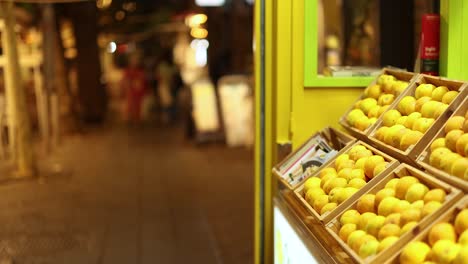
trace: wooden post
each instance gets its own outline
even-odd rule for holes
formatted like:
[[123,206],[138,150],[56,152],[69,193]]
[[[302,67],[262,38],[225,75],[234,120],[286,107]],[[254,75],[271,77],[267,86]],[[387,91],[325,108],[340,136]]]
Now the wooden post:
[[[43,76],[41,70],[41,64],[43,64],[44,56],[42,56],[42,59],[37,62],[33,67],[33,72],[34,84],[36,100],[36,108],[40,135],[43,140],[45,147],[43,148],[47,149],[47,143],[46,141],[48,137],[49,132],[47,117],[48,119],[47,108],[47,102],[46,97],[44,94],[44,85]],[[32,54],[38,54],[42,51],[39,46],[41,44],[37,42],[37,35],[36,40],[32,46]],[[34,32],[34,34],[39,34],[39,32]]]
[[[55,82],[56,90],[56,100],[51,100],[51,107],[53,111],[56,102],[57,114],[52,113],[53,118],[52,122],[53,132],[53,143],[56,147],[60,142],[61,138],[60,133],[62,126],[61,122],[63,122],[62,118],[65,114],[69,118],[74,119],[75,117],[69,115],[73,112],[69,110],[71,110],[72,102],[72,95],[67,93],[69,91],[67,75],[68,70],[65,64],[64,51],[62,40],[60,34],[60,24],[55,16],[54,38],[55,48],[55,63],[54,61],[55,68],[56,84]],[[73,123],[77,120],[72,120]]]
[[[34,85],[35,89],[36,101],[36,105],[38,120],[39,127],[41,138],[45,141],[48,135],[47,114],[47,105],[45,100],[43,80],[43,76],[42,76],[40,64],[34,66],[33,71]],[[39,53],[39,49],[33,48]],[[44,142],[45,146],[48,143]]]
[[15,22],[13,4],[11,1],[7,2],[2,1],[0,4],[0,12],[4,20],[5,27],[2,36],[3,53],[6,58],[5,73],[5,81],[9,116],[14,126],[13,133],[16,133],[15,148],[17,171],[17,176],[34,176],[36,173],[36,166],[31,131],[30,122],[27,109],[26,97],[26,93],[21,80],[19,60],[17,48],[16,37],[14,30]]
[[59,106],[59,96],[57,92],[55,92],[50,95],[49,101],[50,103],[51,126],[52,138],[52,146],[53,148],[57,148],[59,143],[59,117],[60,113]]
[[45,114],[46,116],[45,120],[46,132],[43,139],[46,147],[46,151],[49,151],[51,146],[51,136],[54,136],[55,131],[53,131],[55,127],[51,124],[51,120],[56,120],[52,115],[50,100],[56,91],[55,82],[55,69],[54,65],[55,61],[55,19],[54,10],[52,4],[45,4],[42,6],[43,30],[43,51],[44,57],[43,61],[44,75],[45,76],[44,80],[45,96],[44,100],[46,112]]
[[97,17],[96,4],[90,0],[84,2],[70,3],[65,5],[68,10],[69,17],[72,21],[74,27],[74,31],[76,39],[76,46],[78,55],[75,59],[76,63],[78,90],[78,94],[81,116],[85,122],[98,123],[104,121],[106,112],[107,96],[104,86],[100,82],[101,74],[101,70],[99,58],[99,51],[96,39],[98,30],[97,25]]

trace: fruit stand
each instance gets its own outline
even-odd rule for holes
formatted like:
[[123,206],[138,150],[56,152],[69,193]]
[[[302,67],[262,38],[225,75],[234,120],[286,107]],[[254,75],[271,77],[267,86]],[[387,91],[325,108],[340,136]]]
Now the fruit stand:
[[[468,179],[468,121],[467,116],[468,98],[467,83],[443,78],[411,73],[406,74],[411,77],[409,82],[404,84],[393,102],[380,99],[400,88],[400,81],[385,68],[340,120],[350,135],[341,132],[327,133],[317,132],[304,144],[273,168],[273,172],[279,183],[279,191],[275,201],[275,216],[290,218],[302,236],[305,250],[312,253],[317,263],[421,263],[428,260],[437,263],[467,263],[468,236],[468,209],[464,210],[468,197],[464,192]],[[275,258],[284,258],[284,231],[275,226]],[[319,151],[311,152],[328,143],[334,150],[325,154]],[[370,106],[362,102],[367,98],[375,98]],[[363,126],[353,126],[361,120],[365,120]],[[336,144],[344,138],[348,138],[345,144]],[[374,123],[367,122],[371,117],[376,119]],[[352,140],[351,133],[361,140]],[[314,164],[315,157],[323,162]],[[336,131],[330,127],[323,131]],[[291,185],[292,178],[299,179]],[[323,135],[323,141],[316,140]],[[381,107],[386,109],[378,114]],[[396,75],[406,75],[396,71]],[[278,209],[284,214],[277,214]],[[311,243],[316,245],[307,247]]]
[[[456,214],[463,212],[468,186],[466,175],[466,126],[468,66],[466,43],[468,35],[468,5],[462,0],[440,0],[440,40],[439,73],[443,78],[426,75],[391,67],[383,68],[378,76],[339,77],[321,75],[318,68],[321,32],[318,15],[325,1],[260,1],[256,2],[255,36],[256,86],[255,211],[255,263],[418,263],[422,258],[436,262],[433,246],[426,238],[437,221],[444,218],[455,227]],[[434,251],[441,251],[448,245],[458,253],[465,236],[456,230],[451,243],[439,244]],[[363,216],[363,223],[347,222],[354,212],[356,218]],[[407,3],[379,1],[387,6]],[[393,30],[393,38],[401,42],[398,30]],[[349,242],[348,237],[352,231],[358,231]],[[392,57],[404,57],[396,52],[390,52]],[[395,182],[404,178],[398,189]],[[402,211],[407,211],[400,225]],[[326,147],[316,148],[317,141]],[[391,225],[380,232],[385,223]],[[379,214],[379,206],[386,197],[382,207]],[[407,258],[414,255],[421,258]],[[367,164],[365,157],[372,161]]]

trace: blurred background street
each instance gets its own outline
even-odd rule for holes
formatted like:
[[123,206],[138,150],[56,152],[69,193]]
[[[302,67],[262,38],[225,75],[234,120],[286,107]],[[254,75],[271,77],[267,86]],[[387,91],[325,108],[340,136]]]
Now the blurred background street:
[[49,158],[48,162],[61,166],[64,170],[54,174],[48,173],[39,179],[10,182],[0,186],[1,197],[0,202],[0,256],[5,259],[12,259],[16,263],[252,263],[253,211],[252,153],[245,149],[230,149],[217,145],[209,145],[198,148],[183,139],[183,131],[180,126],[163,129],[153,126],[130,128],[122,126],[89,129],[82,134],[68,137],[59,152]]
[[160,263],[253,263],[254,209],[253,143],[254,133],[252,77],[253,67],[253,2],[242,0],[231,1],[169,0],[24,0],[18,1],[0,1],[0,198],[0,263],[83,264],[92,263],[127,264]]

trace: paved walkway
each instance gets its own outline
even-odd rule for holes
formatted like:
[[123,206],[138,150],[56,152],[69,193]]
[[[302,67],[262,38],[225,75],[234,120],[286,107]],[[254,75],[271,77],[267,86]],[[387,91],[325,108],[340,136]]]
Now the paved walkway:
[[253,231],[253,168],[251,151],[243,149],[230,149],[220,146],[206,146],[196,147],[184,141],[181,128],[121,128],[95,129],[83,135],[66,138],[63,145],[57,155],[65,171],[62,175],[47,177],[43,180],[23,181],[0,185],[0,261],[12,258],[14,263],[64,263],[68,264],[99,263],[113,264],[124,263],[205,263],[252,263]]

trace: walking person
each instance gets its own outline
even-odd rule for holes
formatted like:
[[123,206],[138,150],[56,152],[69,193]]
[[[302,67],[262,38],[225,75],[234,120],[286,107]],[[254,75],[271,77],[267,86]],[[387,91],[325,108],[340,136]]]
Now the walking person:
[[172,54],[170,50],[164,52],[159,64],[156,69],[156,73],[158,81],[158,89],[157,89],[159,101],[161,107],[162,113],[162,117],[161,115],[162,122],[166,124],[173,120],[173,109],[174,99],[172,89],[174,82],[174,77],[175,71],[174,67],[172,63]]
[[140,123],[141,119],[142,103],[147,91],[147,86],[144,71],[140,64],[140,58],[138,54],[132,54],[129,58],[129,63],[127,69],[125,69],[124,74],[122,79],[123,91],[126,96],[127,102],[127,121],[134,123]]

